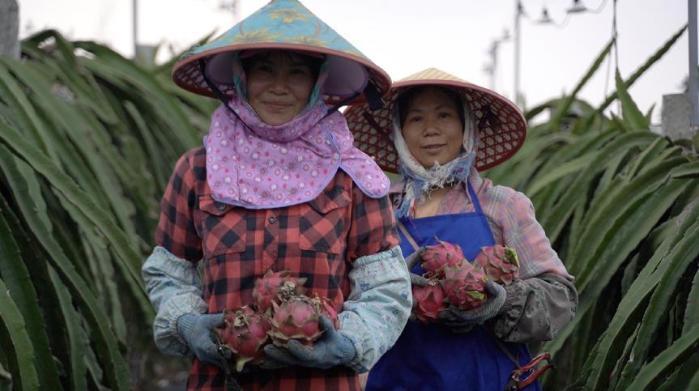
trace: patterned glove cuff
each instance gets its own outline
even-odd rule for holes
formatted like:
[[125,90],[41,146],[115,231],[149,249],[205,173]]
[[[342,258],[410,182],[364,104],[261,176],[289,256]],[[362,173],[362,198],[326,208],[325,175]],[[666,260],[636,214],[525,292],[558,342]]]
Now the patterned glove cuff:
[[340,334],[345,337],[351,346],[354,354],[351,359],[345,365],[352,369],[358,373],[368,372],[368,368],[363,366],[361,360],[362,355],[360,354],[361,344],[350,336],[341,332]]
[[155,319],[153,326],[154,334],[154,338],[156,345],[163,353],[184,356],[192,355],[187,344],[178,331],[178,319],[183,315],[190,313],[203,313],[208,309],[206,305],[200,297],[189,294],[172,297],[163,304]]

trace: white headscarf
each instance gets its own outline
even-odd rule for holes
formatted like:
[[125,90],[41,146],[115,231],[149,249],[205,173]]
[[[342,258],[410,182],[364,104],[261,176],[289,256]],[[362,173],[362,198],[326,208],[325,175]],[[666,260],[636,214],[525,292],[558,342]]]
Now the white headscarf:
[[403,136],[400,121],[400,107],[396,102],[393,114],[393,141],[399,157],[399,172],[405,181],[404,194],[396,211],[398,217],[407,217],[414,206],[415,201],[424,200],[434,189],[442,188],[446,185],[456,182],[466,182],[475,158],[478,144],[478,132],[474,131],[475,127],[471,114],[466,104],[462,100],[464,124],[462,148],[463,150],[460,155],[451,161],[441,165],[437,162],[430,168],[425,168],[411,153]]

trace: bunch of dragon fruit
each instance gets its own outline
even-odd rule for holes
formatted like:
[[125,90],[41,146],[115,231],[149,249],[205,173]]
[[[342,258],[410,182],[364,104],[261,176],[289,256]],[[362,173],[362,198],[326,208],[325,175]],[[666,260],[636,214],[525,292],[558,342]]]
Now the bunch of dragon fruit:
[[244,365],[248,362],[255,362],[261,360],[263,355],[262,347],[268,342],[269,336],[268,334],[271,329],[271,324],[265,315],[256,312],[248,305],[236,310],[226,310],[224,313],[224,328],[216,330],[221,344],[231,351],[235,360],[235,367],[238,372],[242,371]]
[[481,266],[490,279],[504,285],[509,285],[518,277],[519,261],[515,250],[509,247],[497,245],[482,248],[480,252],[473,261]]
[[513,249],[499,245],[483,248],[473,263],[469,262],[458,245],[440,240],[434,245],[425,247],[420,253],[421,265],[425,271],[423,276],[430,281],[430,286],[413,286],[413,313],[416,318],[424,322],[436,321],[440,312],[450,305],[462,310],[469,310],[480,307],[489,297],[484,284],[490,280],[506,285],[511,283],[518,275],[518,261],[516,253]]
[[253,291],[253,298],[258,309],[269,317],[272,327],[270,334],[274,343],[280,345],[286,344],[289,340],[294,339],[306,345],[311,344],[322,334],[319,322],[321,315],[325,315],[337,325],[337,313],[329,300],[318,296],[310,297],[305,294],[304,284],[307,279],[295,277],[288,271],[273,272],[270,270],[260,279],[256,281]]
[[247,362],[256,363],[263,359],[264,353],[262,347],[271,341],[278,345],[284,345],[293,339],[309,346],[323,334],[319,321],[321,315],[329,318],[337,329],[338,325],[337,313],[329,299],[316,296],[310,297],[305,295],[304,283],[306,279],[293,276],[289,271],[274,272],[270,270],[261,278],[256,280],[252,294],[254,304],[235,310],[226,310],[224,314],[225,327],[217,330],[220,343],[233,353],[236,370],[240,372]]
[[413,315],[422,322],[431,322],[437,320],[441,311],[451,305],[463,310],[478,308],[487,298],[487,293],[484,288],[487,277],[479,265],[474,265],[468,262],[459,246],[439,239],[437,244],[425,247],[420,253],[421,265],[425,272],[423,276],[431,283],[425,286],[413,286]]

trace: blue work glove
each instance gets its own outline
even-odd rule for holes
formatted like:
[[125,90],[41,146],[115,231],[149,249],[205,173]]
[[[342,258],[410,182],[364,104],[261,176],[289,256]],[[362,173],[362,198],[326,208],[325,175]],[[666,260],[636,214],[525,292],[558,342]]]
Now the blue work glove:
[[224,317],[223,313],[211,314],[200,314],[188,313],[179,317],[177,321],[177,331],[181,337],[185,340],[190,349],[196,356],[202,362],[219,366],[221,368],[226,369],[226,360],[223,354],[219,353],[217,341],[214,328],[224,325]]
[[340,365],[348,364],[354,359],[357,353],[352,341],[346,336],[335,329],[331,320],[321,315],[320,322],[321,327],[324,331],[323,336],[311,346],[306,346],[295,340],[290,340],[285,347],[273,345],[268,345],[263,348],[267,357],[265,361],[274,361],[292,366],[298,366],[311,367],[325,369]]
[[489,294],[487,301],[477,308],[465,311],[450,305],[447,309],[440,312],[439,317],[440,321],[454,332],[459,333],[465,333],[470,331],[474,326],[479,325],[492,318],[498,314],[504,303],[507,294],[504,287],[492,281],[487,281],[485,285],[486,290]]

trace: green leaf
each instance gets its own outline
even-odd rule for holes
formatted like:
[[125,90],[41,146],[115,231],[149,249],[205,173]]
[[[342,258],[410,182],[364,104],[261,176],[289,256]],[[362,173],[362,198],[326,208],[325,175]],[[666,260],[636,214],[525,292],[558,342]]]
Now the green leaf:
[[56,288],[62,313],[66,322],[66,331],[70,345],[70,362],[68,366],[70,369],[70,389],[75,390],[86,390],[87,386],[85,377],[86,371],[86,366],[84,360],[85,355],[89,342],[86,338],[82,338],[80,319],[79,315],[73,306],[70,292],[61,280],[58,274],[53,268],[49,267],[49,274],[51,282]]
[[649,128],[649,122],[632,99],[628,93],[618,70],[617,68],[615,76],[617,89],[617,93],[621,102],[623,117],[622,117],[629,129],[635,131],[642,130],[647,131]]
[[588,166],[593,160],[597,158],[596,154],[590,153],[569,161],[559,166],[555,169],[537,177],[536,181],[529,186],[527,192],[530,196],[537,193],[539,191],[544,187],[549,184],[556,181],[565,176],[573,174]]
[[68,177],[51,163],[48,158],[22,137],[13,129],[0,123],[0,139],[11,148],[45,178],[88,218],[105,236],[123,262],[117,262],[126,282],[131,286],[142,311],[146,318],[152,318],[152,308],[145,295],[140,275],[140,257],[130,245],[124,232],[114,225],[108,215],[90,200],[88,196]]
[[615,233],[600,248],[590,250],[598,255],[594,260],[601,259],[605,261],[593,264],[592,269],[594,277],[588,280],[583,289],[576,283],[580,292],[580,299],[575,318],[561,331],[555,340],[546,344],[545,349],[553,354],[559,350],[581,319],[598,299],[601,293],[629,254],[656,224],[682,191],[686,188],[687,184],[674,180],[659,189],[654,193],[631,205],[625,215],[605,227],[599,229],[608,230]]
[[13,375],[14,389],[32,391],[39,389],[39,379],[34,364],[34,351],[21,313],[9,293],[8,289],[1,278],[0,280],[0,341],[6,356],[10,361],[10,370]]
[[560,129],[561,120],[568,111],[580,91],[598,70],[605,58],[607,58],[612,48],[615,43],[615,39],[611,39],[602,51],[595,59],[590,67],[574,88],[573,91],[562,100],[557,107],[548,125],[553,129]]
[[[65,255],[61,247],[54,239],[50,231],[34,213],[35,208],[32,197],[20,197],[16,198],[23,216],[32,232],[37,238],[42,238],[39,242],[44,248],[47,254],[51,254],[50,261],[70,289],[75,299],[79,304],[84,315],[93,329],[95,341],[102,362],[105,367],[109,384],[116,390],[127,390],[128,369],[125,360],[119,353],[115,337],[110,328],[106,317],[102,309],[95,300],[92,292],[88,290],[88,283],[77,274],[73,265]],[[0,159],[0,164],[13,189],[20,189],[19,194],[27,194],[25,183],[10,159],[5,156]],[[7,137],[4,127],[0,123],[0,138]],[[44,156],[42,164],[50,165]],[[0,151],[7,151],[4,147]]]
[[637,390],[650,389],[656,386],[678,365],[685,361],[686,358],[694,354],[699,346],[699,325],[687,333],[683,335],[668,348],[662,352],[649,363],[642,368],[633,381],[626,389],[629,390]]
[[[620,384],[626,384],[636,376],[643,362],[645,362],[651,348],[651,344],[656,338],[659,331],[660,324],[663,319],[667,317],[666,309],[670,307],[670,300],[675,293],[675,289],[684,273],[690,265],[699,255],[699,242],[698,240],[693,248],[694,252],[689,252],[686,256],[681,258],[677,257],[670,260],[671,264],[664,270],[657,285],[651,297],[643,318],[641,322],[638,338],[634,346],[632,353],[634,360],[626,364],[620,380]],[[697,223],[687,232],[688,236],[696,238],[699,234],[699,223]]]
[[600,256],[597,250],[601,248],[601,244],[616,234],[617,221],[633,207],[637,201],[656,191],[668,181],[669,170],[685,161],[682,157],[672,160],[656,162],[652,169],[629,181],[620,178],[610,186],[615,187],[602,194],[591,203],[591,210],[583,223],[586,227],[575,242],[574,255],[580,259],[576,261],[577,285],[579,289],[583,289],[589,280],[594,278],[594,271],[600,264],[594,261]]
[[35,366],[40,377],[42,388],[57,390],[61,389],[58,373],[51,354],[48,338],[45,331],[45,323],[40,311],[38,299],[31,278],[9,225],[3,216],[6,205],[0,204],[0,209],[4,209],[0,215],[0,275],[7,283],[8,292],[20,310],[25,323],[27,333],[31,339],[35,356]]
[[[624,87],[627,91],[640,76],[641,76],[653,65],[658,61],[671,49],[687,28],[687,25],[684,25],[650,57],[624,82]],[[607,97],[597,110],[598,113],[601,113],[617,98],[618,90]]]
[[687,301],[685,309],[682,332],[683,334],[688,332],[690,328],[699,325],[699,271],[694,276],[689,294],[688,293]]
[[586,194],[594,178],[614,156],[636,145],[646,145],[657,137],[647,133],[621,134],[599,151],[599,158],[592,162],[579,176],[572,186],[568,187],[558,203],[555,204],[555,209],[552,210],[551,214],[541,217],[541,223],[545,228],[548,235],[551,241],[555,241],[575,209],[577,204],[584,201],[581,195]]
[[690,257],[696,246],[696,238],[687,233],[689,229],[699,218],[699,201],[695,201],[678,216],[668,223],[667,232],[682,232],[682,235],[668,235],[647,262],[620,302],[606,331],[600,339],[594,352],[589,356],[584,368],[589,371],[587,378],[587,389],[607,389],[608,373],[615,360],[623,359],[624,355],[619,356],[618,353],[626,342],[632,330],[640,328],[639,322],[646,306],[647,299],[656,287],[665,270],[677,259],[683,259]]

